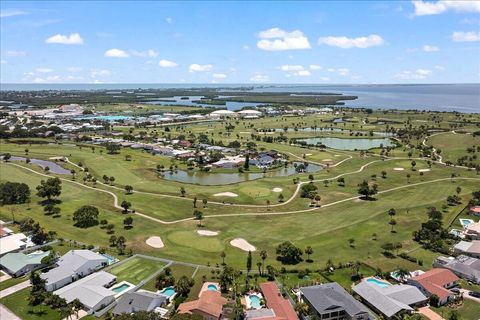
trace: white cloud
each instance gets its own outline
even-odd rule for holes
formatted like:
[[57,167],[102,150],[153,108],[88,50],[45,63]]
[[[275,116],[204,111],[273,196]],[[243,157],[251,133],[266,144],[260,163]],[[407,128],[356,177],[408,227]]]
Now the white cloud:
[[422,50],[426,52],[434,52],[439,51],[439,48],[437,46],[429,45],[423,45]]
[[453,32],[452,36],[452,40],[456,42],[473,42],[480,41],[480,32],[476,32],[470,31],[472,32]]
[[49,68],[39,68],[35,69],[36,72],[41,73],[50,73],[54,71],[53,69]]
[[308,67],[312,70],[318,70],[322,69],[322,66],[314,64],[312,64]]
[[445,67],[440,65],[436,65],[435,68],[436,70],[443,71],[446,69]]
[[158,64],[160,67],[165,68],[172,68],[178,66],[178,64],[176,62],[167,60],[165,59],[161,59]]
[[151,49],[146,50],[148,51],[138,51],[132,50],[131,53],[133,56],[144,57],[149,57],[153,58],[158,56],[158,54],[155,50]]
[[90,72],[90,76],[93,78],[103,77],[107,77],[111,75],[111,72],[109,70],[103,69],[99,70],[95,69],[92,69]]
[[250,81],[253,82],[268,82],[270,80],[268,76],[266,75],[260,74],[258,73],[256,74],[250,78]]
[[218,79],[226,79],[227,77],[227,75],[222,73],[214,73],[213,76],[213,78]]
[[6,55],[12,57],[21,57],[26,56],[26,52],[22,51],[20,51],[10,50],[6,52]]
[[339,37],[334,36],[322,37],[318,39],[318,43],[341,48],[345,49],[354,48],[366,48],[374,46],[378,46],[384,44],[384,40],[381,36],[374,34],[362,37],[353,38],[349,38],[345,36],[337,36]]
[[243,50],[247,51],[251,49],[250,48],[248,45],[243,45],[242,49],[243,47]]
[[341,76],[347,76],[349,74],[350,70],[347,68],[340,68],[339,67],[338,72]]
[[79,72],[83,70],[83,68],[81,67],[69,67],[68,66],[67,71],[72,72]]
[[334,72],[337,70],[334,68],[328,68],[327,71],[330,72]]
[[475,0],[440,0],[435,2],[418,0],[413,0],[412,2],[415,10],[414,15],[418,16],[429,15],[434,15],[443,13],[448,11],[463,12],[480,12],[480,2]]
[[395,76],[397,78],[401,80],[420,80],[424,79],[431,74],[431,70],[425,69],[417,69],[413,71],[407,70],[403,71]]
[[69,35],[67,35],[57,34],[46,39],[46,43],[64,44],[67,45],[82,45],[84,42],[82,38],[79,33],[73,33]]
[[303,49],[307,49],[311,48],[308,38],[299,30],[295,30],[291,32],[288,32],[276,27],[263,31],[259,32],[258,36],[261,40],[257,41],[257,47],[262,50],[271,51],[298,50]]
[[0,59],[0,64],[5,65],[3,64],[7,64],[7,61],[2,59],[1,61]]
[[128,58],[130,55],[126,52],[123,50],[115,48],[113,48],[108,50],[104,53],[105,58],[106,57],[124,58]]
[[171,24],[173,21],[174,20],[170,17],[168,17],[165,19],[167,23]]
[[311,75],[310,71],[306,70],[299,70],[301,71],[294,72],[293,75],[296,76],[309,76]]
[[213,65],[209,64],[204,65],[196,64],[191,64],[189,67],[189,72],[206,72],[210,71],[213,67]]
[[288,72],[291,71],[297,71],[304,70],[304,67],[301,65],[283,65],[279,67],[280,70]]
[[29,14],[26,12],[21,10],[15,9],[6,9],[0,11],[0,18],[12,17],[15,16],[24,15]]

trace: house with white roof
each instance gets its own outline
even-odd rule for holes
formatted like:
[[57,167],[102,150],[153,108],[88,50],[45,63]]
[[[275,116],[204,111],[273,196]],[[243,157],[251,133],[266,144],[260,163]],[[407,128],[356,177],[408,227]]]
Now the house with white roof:
[[474,240],[470,242],[468,241],[461,241],[454,246],[453,248],[453,252],[457,254],[464,254],[475,258],[479,258],[480,260],[480,240]]
[[21,233],[15,233],[0,238],[0,256],[3,256],[5,254],[23,249],[27,247],[28,240],[25,234]]
[[73,282],[80,278],[84,277],[100,269],[108,264],[108,259],[104,256],[89,250],[71,250],[60,258],[57,263],[57,267],[54,268],[45,273],[41,274],[41,278],[46,281],[46,291],[52,291],[57,290],[68,284]]
[[80,301],[86,310],[90,312],[97,311],[105,307],[115,301],[116,292],[106,288],[111,286],[116,281],[116,277],[113,275],[104,271],[100,271],[89,275],[62,288],[53,292],[54,294],[63,298],[69,303],[76,299]]

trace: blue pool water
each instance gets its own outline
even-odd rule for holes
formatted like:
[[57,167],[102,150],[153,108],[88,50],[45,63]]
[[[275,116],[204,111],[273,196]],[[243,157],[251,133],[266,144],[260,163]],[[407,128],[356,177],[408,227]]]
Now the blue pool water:
[[125,283],[121,285],[116,287],[112,288],[112,292],[113,291],[117,293],[119,293],[129,288],[130,286],[131,285]]
[[213,291],[217,291],[218,289],[216,288],[218,287],[212,284],[209,284],[207,287],[208,290]]
[[107,254],[102,254],[102,257],[103,255],[106,259],[107,257],[107,264],[110,265],[117,261],[117,259],[116,258],[111,256]]
[[378,286],[383,287],[387,287],[391,285],[387,283],[373,278],[370,278],[366,280],[367,282],[372,283]]
[[470,224],[474,222],[473,220],[469,219],[459,219],[462,226],[465,226]]
[[170,297],[174,295],[175,293],[175,291],[173,287],[166,287],[168,288],[164,288],[160,293],[168,297]]
[[261,307],[261,300],[258,296],[254,295],[249,295],[248,298],[250,300],[250,304],[251,308],[258,309],[262,308]]

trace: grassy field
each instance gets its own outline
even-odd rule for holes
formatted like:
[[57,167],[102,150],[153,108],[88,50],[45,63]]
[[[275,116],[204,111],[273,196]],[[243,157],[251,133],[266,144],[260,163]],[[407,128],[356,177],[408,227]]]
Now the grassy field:
[[[467,153],[467,148],[475,146],[480,146],[480,137],[475,137],[470,134],[462,134],[447,133],[435,135],[428,139],[427,143],[432,145],[436,148],[441,150],[441,155],[444,161],[448,160],[456,164],[459,158],[464,156],[471,157],[475,154]],[[477,154],[477,159],[473,159],[473,163],[480,164],[480,157],[478,157],[478,151]]]
[[[467,299],[463,299],[463,305],[456,310],[460,316],[462,320],[478,320],[480,313],[480,303]],[[447,307],[442,307],[440,308],[431,308],[436,312],[444,318],[448,319],[453,310]]]
[[0,303],[4,305],[18,316],[23,320],[35,320],[39,319],[46,320],[57,320],[62,318],[59,311],[43,305],[31,306],[28,304],[28,300],[30,289],[26,288],[8,296],[0,299]]
[[164,263],[158,261],[136,257],[135,257],[123,263],[108,270],[108,272],[114,274],[117,278],[117,283],[123,281],[127,281],[133,284],[137,285],[148,277],[153,274],[165,265]]

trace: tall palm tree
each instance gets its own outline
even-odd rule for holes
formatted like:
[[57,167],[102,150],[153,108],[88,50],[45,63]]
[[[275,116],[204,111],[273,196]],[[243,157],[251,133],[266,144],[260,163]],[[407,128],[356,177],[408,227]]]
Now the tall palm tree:
[[[266,250],[262,250],[260,253],[260,256],[262,260],[262,265],[265,265],[265,261],[268,256],[267,252]],[[263,273],[263,269],[262,272],[260,273]]]

